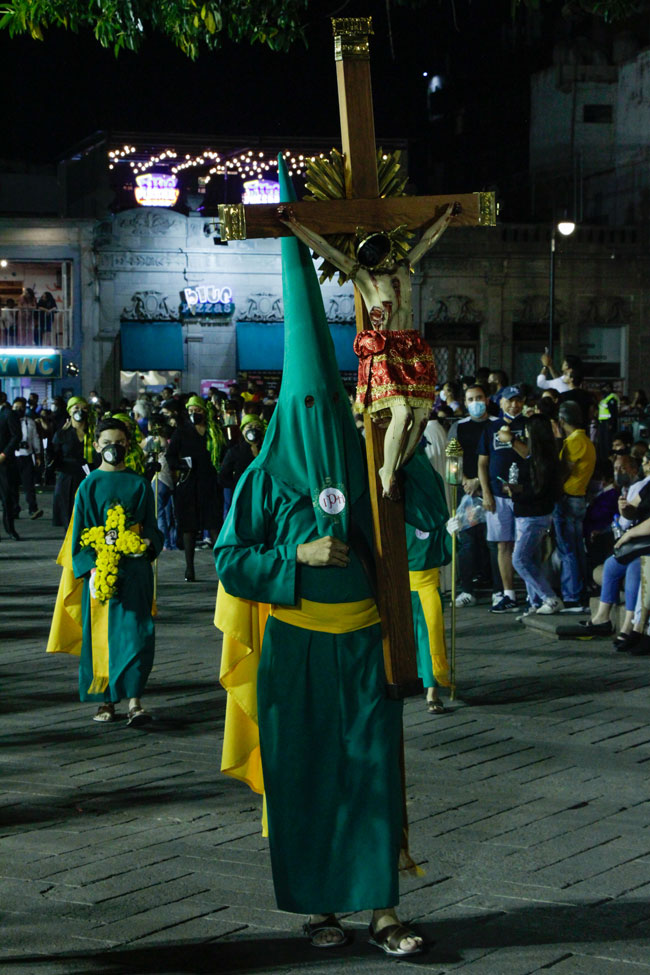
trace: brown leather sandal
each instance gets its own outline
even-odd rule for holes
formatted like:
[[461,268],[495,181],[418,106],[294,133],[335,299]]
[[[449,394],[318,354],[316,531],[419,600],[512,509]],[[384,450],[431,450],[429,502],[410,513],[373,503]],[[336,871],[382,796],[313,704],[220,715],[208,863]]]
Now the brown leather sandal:
[[104,723],[115,721],[115,711],[113,703],[105,703],[107,704],[100,705],[96,713],[93,717],[93,721]]
[[[369,943],[377,947],[388,955],[395,956],[409,956],[422,953],[424,949],[424,945],[420,936],[410,928],[401,923],[386,925],[379,932],[375,932],[372,923],[369,927]],[[408,938],[420,940],[420,944],[412,949],[401,949],[402,942]]]

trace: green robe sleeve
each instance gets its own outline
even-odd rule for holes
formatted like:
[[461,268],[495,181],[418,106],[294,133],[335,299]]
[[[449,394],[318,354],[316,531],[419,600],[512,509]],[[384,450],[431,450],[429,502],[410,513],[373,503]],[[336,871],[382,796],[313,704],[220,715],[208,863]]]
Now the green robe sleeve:
[[72,557],[73,571],[76,578],[80,578],[89,573],[95,566],[95,551],[90,547],[82,548],[80,544],[81,535],[84,529],[92,525],[87,521],[86,502],[86,493],[83,482],[76,494],[73,512],[72,549]]
[[274,515],[273,481],[268,474],[258,468],[248,469],[239,481],[228,516],[214,548],[217,575],[229,595],[259,602],[293,605],[297,602],[297,544],[283,544],[283,526]]
[[[413,457],[404,468],[404,486],[405,514],[409,567],[412,571],[438,567],[448,564],[451,559],[451,541],[445,527],[449,517],[443,481],[440,476],[432,467],[423,451],[418,450]],[[426,534],[426,538],[416,535],[416,530]]]

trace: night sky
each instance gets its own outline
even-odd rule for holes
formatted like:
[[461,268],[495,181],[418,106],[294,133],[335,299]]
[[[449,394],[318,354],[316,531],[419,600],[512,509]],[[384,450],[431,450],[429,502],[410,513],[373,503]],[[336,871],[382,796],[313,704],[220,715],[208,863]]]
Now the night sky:
[[[138,53],[122,52],[118,59],[88,35],[51,31],[42,42],[0,34],[4,130],[0,158],[36,163],[53,161],[78,141],[99,129],[136,132],[199,133],[208,135],[309,136],[337,139],[339,128],[330,16],[373,15],[372,70],[377,137],[409,137],[415,167],[430,174],[438,167],[440,180],[470,181],[475,189],[492,188],[512,174],[526,170],[529,70],[548,63],[561,2],[542,5],[543,14],[510,16],[510,0],[442,0],[414,10],[391,4],[394,58],[391,54],[385,2],[343,3],[310,2],[307,23],[309,47],[296,46],[289,54],[276,54],[258,46],[226,44],[222,51],[204,53],[193,63],[160,36],[149,36]],[[441,122],[427,119],[425,71],[445,76]],[[421,185],[417,188],[438,191],[442,187]]]

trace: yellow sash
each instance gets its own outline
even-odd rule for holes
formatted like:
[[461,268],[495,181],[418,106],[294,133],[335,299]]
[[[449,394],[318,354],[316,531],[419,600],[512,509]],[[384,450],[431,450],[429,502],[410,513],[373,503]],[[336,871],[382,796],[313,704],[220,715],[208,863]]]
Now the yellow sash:
[[379,623],[380,619],[375,601],[370,598],[358,601],[342,603],[321,603],[300,598],[296,607],[276,604],[271,606],[270,615],[282,621],[298,627],[320,632],[341,633],[352,632]]
[[444,686],[450,686],[449,671],[449,666],[447,658],[443,611],[439,588],[439,568],[429,569],[409,572],[411,591],[418,591],[428,632],[433,673],[438,684]]
[[72,523],[71,519],[62,545],[56,561],[62,567],[62,571],[46,651],[50,653],[64,652],[80,656],[82,641],[82,620],[81,597],[83,581],[75,578],[72,566],[72,552],[71,545]]

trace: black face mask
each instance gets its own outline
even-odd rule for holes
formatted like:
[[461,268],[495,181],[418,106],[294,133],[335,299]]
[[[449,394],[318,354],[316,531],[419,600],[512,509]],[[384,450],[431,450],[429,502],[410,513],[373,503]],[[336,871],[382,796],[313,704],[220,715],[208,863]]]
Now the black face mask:
[[195,413],[190,414],[190,422],[194,425],[205,425],[205,417],[203,413]]
[[86,419],[86,415],[85,411],[73,411],[71,415],[73,420],[76,422],[82,422]]
[[247,441],[252,444],[261,442],[262,438],[262,432],[259,427],[250,425],[248,425],[244,433],[244,436]]
[[121,443],[115,443],[113,444],[109,444],[102,448],[101,453],[103,461],[112,466],[118,466],[123,463],[126,455],[126,446]]
[[26,412],[27,411],[23,408],[19,409],[15,409],[14,412],[17,416],[21,418],[25,416]]

